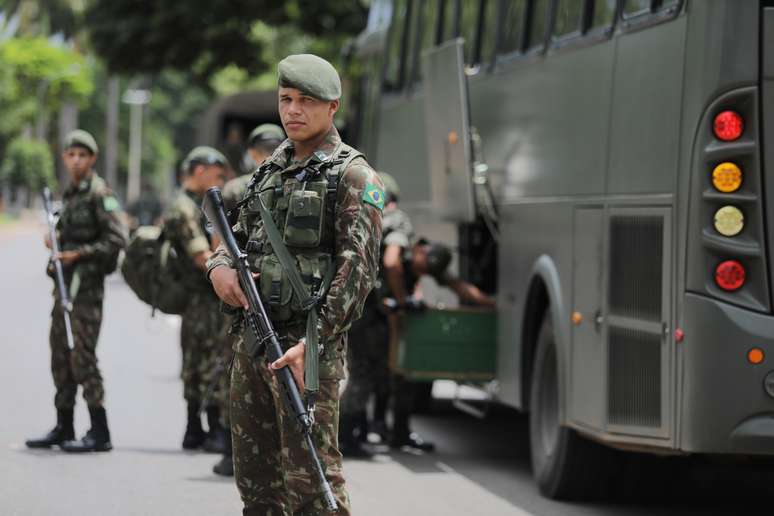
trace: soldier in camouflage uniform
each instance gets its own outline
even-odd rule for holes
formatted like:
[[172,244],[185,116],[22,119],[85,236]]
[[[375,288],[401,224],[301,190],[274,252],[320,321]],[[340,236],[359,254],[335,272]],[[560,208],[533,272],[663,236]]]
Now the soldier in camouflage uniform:
[[[346,388],[342,394],[339,438],[340,450],[345,457],[369,457],[373,454],[363,446],[366,439],[368,428],[366,409],[371,393],[375,395],[374,423],[385,428],[384,415],[390,390],[389,351],[389,327],[386,310],[382,303],[384,296],[388,294],[381,266],[377,286],[369,295],[366,301],[362,318],[353,323],[348,337],[359,345],[350,347],[348,355],[348,375]],[[413,227],[407,214],[397,207],[400,190],[394,178],[387,173],[379,173],[385,187],[386,202],[383,215],[380,261],[384,255],[385,249],[408,249],[414,239]]]
[[[250,134],[247,141],[249,158],[255,163],[253,169],[257,168],[264,160],[270,157],[279,144],[286,138],[282,129],[274,124],[267,123],[257,126]],[[245,174],[227,182],[223,189],[222,195],[225,207],[228,212],[234,209],[243,198],[253,174]],[[229,389],[230,377],[221,373],[217,397],[221,415],[221,423],[224,429],[230,429],[229,404]],[[213,473],[224,476],[233,476],[233,462],[230,432],[226,432],[227,441],[224,454],[221,460],[213,466]],[[223,353],[220,359],[223,364],[230,364],[233,355],[232,346],[232,339],[228,337],[224,339]]]
[[219,302],[205,276],[206,261],[212,253],[211,237],[206,228],[206,220],[200,208],[203,196],[207,189],[214,186],[222,187],[225,180],[227,160],[221,153],[211,147],[197,147],[190,152],[183,163],[184,182],[163,217],[163,232],[179,256],[187,257],[183,281],[192,295],[182,316],[181,330],[182,366],[182,377],[184,388],[184,397],[187,403],[187,424],[182,445],[184,449],[196,449],[204,445],[208,451],[223,452],[226,444],[225,432],[219,422],[219,410],[215,402],[206,408],[210,434],[204,434],[200,414],[200,404],[207,387],[212,379],[213,369],[221,348],[224,335],[224,317],[219,308]]
[[[279,65],[279,112],[288,138],[260,168],[249,188],[234,231],[248,254],[250,264],[259,275],[258,284],[286,354],[270,365],[261,347],[257,356],[248,356],[244,333],[235,346],[235,358],[231,380],[231,420],[236,481],[244,504],[243,515],[319,515],[327,512],[308,452],[304,449],[297,422],[287,413],[274,371],[287,365],[303,392],[306,381],[314,385],[313,375],[304,376],[306,361],[319,359],[319,387],[316,398],[313,438],[339,506],[337,514],[350,515],[337,439],[340,382],[343,378],[348,326],[360,316],[365,299],[373,284],[377,272],[383,198],[383,185],[361,154],[341,141],[332,119],[339,106],[341,87],[337,72],[327,61],[312,55],[287,56]],[[319,317],[315,335],[306,334],[307,315],[301,309],[269,240],[260,213],[260,203],[264,203],[280,233],[307,289],[321,294],[321,302],[312,308]],[[234,307],[248,306],[227,253],[221,246],[209,264],[209,276],[220,299]],[[322,347],[318,357],[307,353],[307,341],[313,350],[316,335]]]
[[[52,373],[56,390],[54,402],[57,410],[57,426],[42,438],[27,440],[26,445],[31,448],[47,448],[55,444],[69,452],[108,451],[112,448],[104,404],[104,386],[97,362],[96,349],[101,322],[105,275],[115,269],[119,253],[126,243],[126,232],[119,215],[119,204],[105,183],[92,168],[96,160],[98,148],[94,138],[86,131],[76,130],[68,134],[64,141],[63,161],[72,181],[63,194],[63,205],[57,228],[65,280],[73,304],[71,316],[74,349],[69,351],[59,294],[55,282],[50,339]],[[88,406],[91,420],[91,428],[81,440],[74,441],[73,412],[78,385],[82,385],[84,398]],[[53,267],[49,263],[49,274],[53,276]],[[51,243],[46,236],[46,244],[50,249]]]
[[399,317],[407,311],[417,309],[421,304],[420,278],[426,275],[431,277],[441,286],[450,288],[464,301],[477,305],[494,306],[494,300],[473,285],[454,276],[446,270],[452,258],[450,250],[442,244],[414,238],[413,227],[407,214],[397,207],[399,192],[398,185],[390,175],[382,174],[388,197],[383,219],[383,234],[379,288],[370,295],[362,319],[353,325],[350,335],[353,340],[361,340],[364,345],[351,353],[350,374],[347,388],[342,397],[341,432],[340,444],[345,455],[365,457],[371,452],[362,446],[367,430],[365,410],[370,392],[376,393],[374,425],[384,435],[384,414],[387,407],[385,386],[389,385],[389,394],[392,399],[393,424],[389,439],[390,447],[427,451],[432,451],[435,446],[411,430],[410,417],[413,410],[413,384],[400,374],[390,373],[390,380],[385,382],[390,336],[384,300],[389,298],[394,300],[393,315]]

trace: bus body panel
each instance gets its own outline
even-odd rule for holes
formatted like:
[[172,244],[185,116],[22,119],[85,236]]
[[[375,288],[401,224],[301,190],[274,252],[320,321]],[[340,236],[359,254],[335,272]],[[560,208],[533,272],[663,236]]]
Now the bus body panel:
[[[619,26],[610,39],[583,46],[551,49],[544,55],[499,58],[494,70],[471,75],[468,79],[471,123],[481,133],[483,154],[499,209],[501,232],[498,253],[498,400],[519,408],[527,408],[532,342],[522,340],[529,325],[531,287],[536,280],[545,286],[556,334],[559,360],[561,422],[603,442],[689,452],[774,454],[774,401],[762,389],[767,366],[752,367],[745,361],[746,346],[758,345],[773,358],[774,317],[737,307],[710,296],[687,293],[688,248],[702,237],[695,210],[702,196],[691,188],[696,174],[709,173],[694,167],[696,143],[710,105],[726,92],[759,85],[759,1],[699,0],[685,3],[682,13],[673,19],[640,27]],[[610,332],[614,325],[606,311],[619,278],[611,277],[611,225],[616,218],[649,214],[663,218],[663,255],[654,257],[661,270],[661,311],[653,321],[629,318],[622,324],[646,329],[654,339],[658,327],[658,375],[659,420],[649,425],[614,423],[610,417]],[[378,109],[377,167],[394,175],[404,191],[401,205],[415,218],[420,233],[456,244],[453,222],[442,223],[432,209],[423,120],[423,94],[417,85],[384,96]],[[764,129],[774,125],[774,63],[764,80],[761,98]],[[768,210],[769,238],[774,238],[774,210]],[[577,310],[585,321],[575,328],[570,319]],[[685,331],[685,342],[675,342],[674,329]],[[774,151],[766,149],[766,162],[774,162]],[[594,327],[597,311],[603,316],[599,328]],[[764,184],[774,189],[774,172]]]

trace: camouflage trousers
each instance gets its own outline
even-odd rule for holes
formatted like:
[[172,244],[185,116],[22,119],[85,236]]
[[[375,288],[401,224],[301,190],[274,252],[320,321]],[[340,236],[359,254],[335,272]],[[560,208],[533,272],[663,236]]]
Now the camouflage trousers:
[[[328,514],[308,450],[303,442],[297,423],[287,412],[275,373],[269,370],[265,355],[254,358],[245,353],[241,338],[237,345],[231,377],[231,425],[236,483],[244,504],[243,515],[248,516],[307,516]],[[345,489],[341,455],[338,449],[339,385],[343,372],[343,356],[347,340],[342,335],[333,350],[326,346],[326,354],[320,361],[320,390],[317,395],[313,440],[339,506],[338,515],[350,515],[349,498]],[[286,333],[284,342],[297,343],[304,333],[296,331]]]
[[[221,313],[218,299],[213,292],[194,293],[182,317],[181,330],[182,365],[181,377],[183,381],[185,400],[189,402],[197,402],[201,400],[213,378],[214,371],[218,356],[222,353],[224,334],[224,314]],[[217,402],[217,396],[210,398],[210,406],[215,406]]]
[[82,386],[84,399],[89,407],[102,407],[104,396],[103,380],[99,370],[96,349],[102,318],[102,300],[75,300],[71,317],[71,323],[75,349],[70,353],[67,340],[66,328],[60,303],[56,300],[53,307],[49,340],[51,352],[51,369],[56,391],[54,402],[57,409],[71,409],[75,406],[78,384]]
[[366,406],[372,393],[388,396],[390,387],[389,354],[389,328],[387,318],[376,309],[365,309],[362,318],[353,323],[349,333],[350,341],[354,343],[348,348],[348,361],[349,373],[346,386],[341,399],[341,413],[353,416],[366,410]]

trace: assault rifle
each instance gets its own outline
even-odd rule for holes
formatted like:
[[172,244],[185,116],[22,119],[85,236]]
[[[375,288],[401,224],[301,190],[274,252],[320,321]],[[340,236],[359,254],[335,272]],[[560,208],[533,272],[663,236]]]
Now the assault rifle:
[[56,232],[56,224],[52,204],[51,192],[48,187],[44,187],[42,194],[44,206],[46,213],[48,225],[51,250],[51,255],[50,260],[54,267],[55,277],[59,294],[60,304],[62,308],[66,331],[68,347],[71,351],[74,349],[74,341],[72,332],[70,315],[72,311],[72,305],[64,279],[63,267],[59,256],[60,252]]
[[[236,267],[239,281],[248,301],[249,309],[244,310],[244,318],[259,347],[249,352],[256,353],[264,346],[268,357],[271,362],[278,360],[284,354],[280,345],[279,339],[267,314],[250,270],[246,253],[240,249],[232,232],[225,213],[222,196],[219,188],[213,187],[208,190],[203,201],[203,209],[207,217],[224,244]],[[330,485],[325,476],[311,433],[313,420],[303,401],[297,385],[288,366],[286,366],[276,371],[287,410],[296,419],[308,447],[328,509],[332,512],[336,512],[338,507]]]

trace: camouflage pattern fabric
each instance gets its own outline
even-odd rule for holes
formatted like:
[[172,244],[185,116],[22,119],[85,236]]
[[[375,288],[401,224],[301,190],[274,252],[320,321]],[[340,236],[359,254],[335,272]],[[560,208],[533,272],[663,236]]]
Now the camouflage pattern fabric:
[[211,246],[209,234],[206,229],[206,219],[200,208],[203,199],[190,191],[180,190],[174,197],[172,202],[163,216],[163,230],[167,238],[179,256],[190,258],[182,261],[186,264],[183,268],[183,282],[189,288],[197,292],[212,292],[212,288],[204,275],[203,271],[195,266],[194,257],[200,253],[209,251]]
[[74,348],[72,352],[68,349],[66,331],[61,306],[57,299],[52,310],[52,321],[49,340],[51,352],[51,369],[56,391],[54,402],[57,409],[73,409],[79,384],[83,387],[82,394],[88,406],[94,408],[101,407],[104,399],[103,379],[99,370],[96,349],[102,318],[102,303],[91,301],[74,303],[71,320],[74,343]]
[[[363,199],[367,189],[380,191],[383,187],[379,178],[363,158],[356,158],[341,172],[335,196],[335,210],[328,204],[321,226],[320,244],[315,247],[287,247],[300,263],[311,263],[311,256],[322,256],[335,250],[331,258],[335,268],[330,288],[319,308],[318,331],[323,350],[320,362],[320,391],[317,397],[315,439],[325,469],[341,505],[340,514],[349,514],[348,500],[341,471],[341,456],[338,450],[338,383],[344,376],[346,349],[346,331],[361,314],[364,302],[376,279],[382,220],[381,208]],[[235,343],[236,357],[231,379],[231,417],[236,481],[245,506],[244,514],[325,514],[323,499],[317,486],[317,480],[308,466],[308,456],[301,448],[300,436],[294,422],[289,422],[280,401],[275,376],[266,368],[265,358],[253,359],[247,356],[243,337]],[[353,150],[342,143],[335,127],[331,129],[317,151],[304,160],[292,162],[293,144],[287,139],[263,165],[273,165],[273,170],[248,189],[246,197],[261,195],[281,232],[285,227],[287,204],[280,201],[299,189],[295,176],[309,165],[313,166],[345,149]],[[247,250],[250,267],[257,272],[271,251],[255,201],[248,201],[233,229],[241,246],[254,242]],[[273,320],[287,347],[296,344],[305,332],[305,315],[299,311],[284,321]],[[220,265],[232,266],[227,250],[222,245],[209,261],[208,270]],[[321,279],[325,271],[314,269],[309,277]]]
[[[182,366],[181,377],[183,381],[185,400],[196,402],[202,399],[213,378],[213,374],[217,360],[222,352],[224,337],[223,332],[224,316],[219,309],[219,301],[213,292],[197,292],[192,297],[182,317],[181,326],[181,334]],[[209,401],[209,406],[216,406],[218,402],[218,390]]]
[[[75,347],[72,353],[68,350],[66,333],[56,283],[53,292],[54,302],[49,340],[51,351],[51,369],[56,389],[55,406],[59,409],[71,409],[74,405],[78,385],[83,385],[83,396],[90,407],[101,407],[104,399],[103,381],[97,364],[96,349],[102,317],[102,305],[104,294],[104,276],[114,268],[119,252],[126,244],[126,230],[119,216],[120,208],[117,201],[103,180],[93,171],[78,184],[71,184],[63,194],[63,205],[57,227],[60,248],[64,251],[78,250],[82,258],[64,269],[65,282],[74,305],[71,320]],[[47,272],[53,277],[53,267],[49,264]]]
[[225,184],[222,190],[222,196],[225,208],[227,212],[231,210],[236,206],[238,202],[242,200],[246,192],[248,184],[252,178],[252,174],[246,174],[230,180]]
[[365,410],[371,393],[387,394],[391,383],[389,367],[389,326],[386,316],[382,313],[380,305],[383,297],[390,296],[380,261],[387,245],[396,245],[405,250],[409,248],[414,238],[414,230],[409,216],[403,211],[392,206],[385,208],[383,215],[379,276],[377,287],[367,300],[362,318],[355,322],[350,330],[350,340],[359,344],[350,348],[348,354],[348,375],[347,384],[341,399],[341,413],[354,416]]
[[[181,190],[177,194],[164,216],[163,230],[179,256],[187,257],[185,262],[183,281],[192,295],[181,322],[181,348],[183,356],[181,376],[184,387],[184,398],[188,401],[195,402],[202,399],[212,377],[212,373],[219,353],[223,345],[225,316],[219,311],[219,301],[203,272],[194,264],[194,257],[200,253],[209,251],[210,245],[209,236],[205,228],[205,217],[200,209],[201,198],[189,191]],[[216,397],[210,401],[214,406]]]
[[[289,417],[285,410],[280,387],[274,372],[269,370],[265,356],[253,358],[243,352],[236,352],[231,377],[231,424],[236,482],[244,504],[243,515],[328,515],[309,454],[304,444],[296,421]],[[335,345],[330,342],[321,360],[321,375],[313,429],[313,440],[340,508],[336,515],[350,515],[349,500],[344,484],[341,455],[338,450],[339,382],[344,367],[343,360],[345,337],[340,335]],[[282,333],[282,342],[285,347],[295,344],[303,335],[305,328],[301,325]],[[236,348],[244,349],[241,341]]]
[[387,318],[375,307],[367,305],[361,318],[354,323],[349,332],[349,340],[358,344],[349,347],[347,364],[348,368],[347,384],[341,398],[341,415],[355,415],[365,410],[371,393],[388,394],[390,383],[390,373],[388,365],[389,353],[389,328]]

